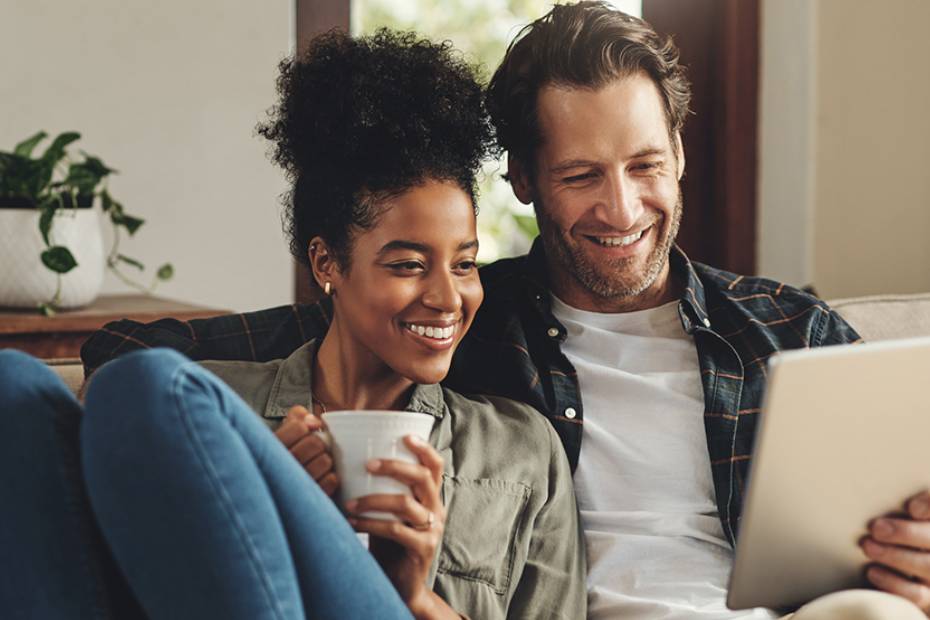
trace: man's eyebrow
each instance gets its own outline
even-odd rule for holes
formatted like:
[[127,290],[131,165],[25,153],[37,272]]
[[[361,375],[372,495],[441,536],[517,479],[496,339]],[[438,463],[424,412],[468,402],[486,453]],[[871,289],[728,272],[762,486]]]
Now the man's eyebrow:
[[[403,240],[392,240],[382,246],[378,253],[379,256],[394,250],[409,250],[426,254],[430,252],[430,246],[418,242]],[[460,251],[479,247],[477,239],[473,239],[462,243],[456,249]]]
[[[567,170],[575,168],[595,166],[597,162],[591,160],[577,159],[573,159],[560,162],[549,169],[551,173],[556,173],[563,172]],[[666,154],[666,149],[661,147],[651,146],[642,149],[633,154],[630,159],[636,159],[649,156],[660,155]]]
[[555,173],[561,172],[569,169],[582,167],[586,167],[595,165],[595,162],[588,160],[574,159],[561,162],[550,168],[550,172]]
[[666,154],[666,149],[661,147],[647,147],[635,153],[631,158],[634,159],[650,156],[657,155],[662,155]]

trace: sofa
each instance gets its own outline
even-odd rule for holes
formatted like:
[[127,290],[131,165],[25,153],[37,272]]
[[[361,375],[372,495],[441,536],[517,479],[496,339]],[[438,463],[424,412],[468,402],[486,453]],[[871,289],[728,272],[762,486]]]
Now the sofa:
[[[827,302],[853,326],[866,341],[876,341],[926,336],[930,337],[930,293],[900,295],[882,295],[840,299]],[[46,361],[76,393],[83,381],[83,369],[79,360],[66,359]]]

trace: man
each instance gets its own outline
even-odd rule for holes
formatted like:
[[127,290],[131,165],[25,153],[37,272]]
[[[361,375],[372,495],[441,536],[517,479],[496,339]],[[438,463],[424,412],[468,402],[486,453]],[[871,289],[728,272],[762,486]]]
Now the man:
[[[768,357],[777,350],[856,342],[857,334],[821,301],[774,281],[737,276],[689,261],[674,244],[682,209],[678,184],[686,165],[680,137],[690,95],[673,44],[642,22],[597,1],[558,7],[526,28],[512,45],[490,83],[488,104],[501,144],[509,153],[509,177],[518,200],[534,204],[541,233],[528,256],[499,261],[482,269],[485,302],[468,337],[459,348],[447,383],[458,390],[499,394],[527,402],[547,416],[560,435],[573,469],[589,557],[590,617],[697,618],[775,617],[770,611],[728,612],[724,603]],[[168,321],[144,327],[122,321],[93,337],[82,352],[88,372],[111,355],[139,346],[170,345],[195,358],[269,359],[283,356],[326,328],[326,305],[288,308],[184,324]],[[930,495],[909,501],[910,519],[877,519],[864,549],[875,566],[868,576],[877,587],[930,607],[930,527]],[[796,615],[796,620],[853,615],[875,605],[872,617],[921,613],[900,598],[875,596],[863,603],[845,595],[816,602]]]

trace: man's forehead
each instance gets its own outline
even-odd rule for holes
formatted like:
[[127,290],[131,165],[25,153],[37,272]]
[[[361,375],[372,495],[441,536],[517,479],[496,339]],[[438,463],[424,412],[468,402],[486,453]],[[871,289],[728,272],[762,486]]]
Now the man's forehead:
[[562,84],[549,84],[540,89],[537,105],[541,145],[559,152],[558,158],[584,157],[586,151],[623,145],[626,157],[649,152],[669,149],[668,123],[662,98],[653,81],[646,74],[636,74],[618,78],[596,88]]

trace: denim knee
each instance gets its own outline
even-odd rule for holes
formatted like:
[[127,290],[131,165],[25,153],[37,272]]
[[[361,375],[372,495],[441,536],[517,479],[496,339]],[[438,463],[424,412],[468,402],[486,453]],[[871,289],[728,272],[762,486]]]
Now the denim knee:
[[52,422],[63,411],[76,412],[79,408],[76,399],[62,379],[43,362],[21,351],[3,348],[0,352],[0,411],[0,419],[5,419],[9,423],[38,430],[44,427],[50,427]]

